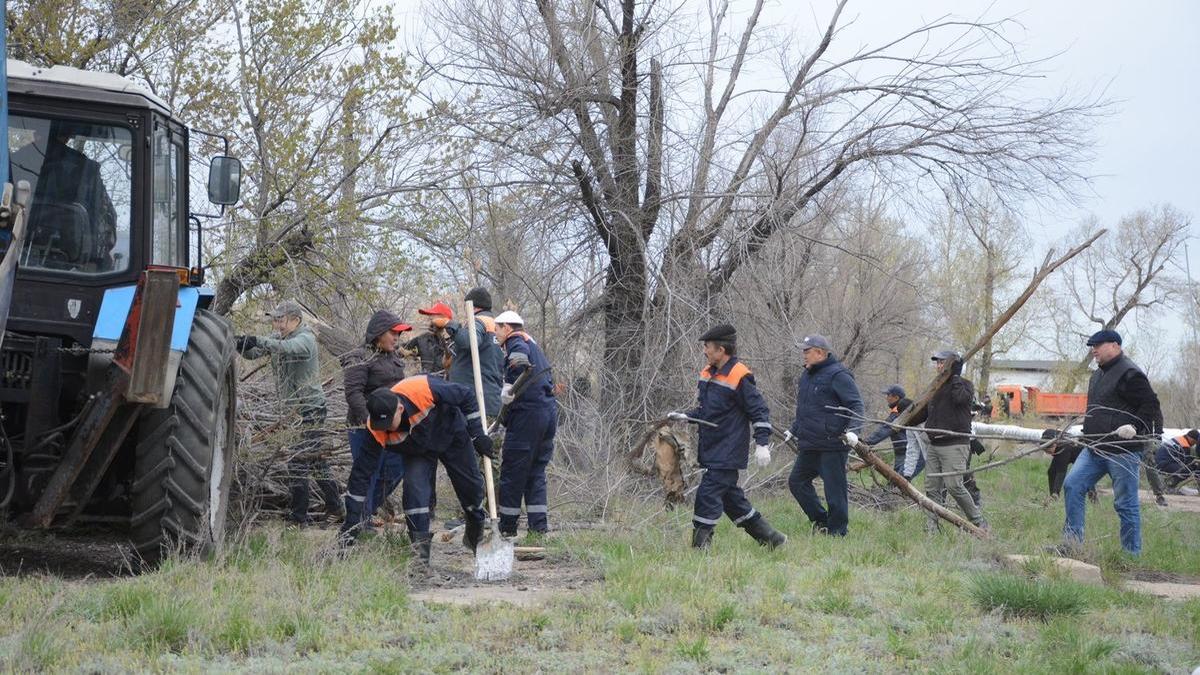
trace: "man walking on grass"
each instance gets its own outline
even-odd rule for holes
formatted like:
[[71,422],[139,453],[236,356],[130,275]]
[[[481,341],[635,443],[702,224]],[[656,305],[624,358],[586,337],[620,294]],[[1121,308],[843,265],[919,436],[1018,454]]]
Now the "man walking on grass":
[[770,461],[769,441],[772,428],[766,403],[756,386],[753,373],[736,358],[736,331],[730,324],[719,324],[700,336],[707,365],[701,372],[698,385],[698,406],[690,411],[669,413],[668,418],[678,421],[700,420],[709,424],[700,424],[697,447],[698,462],[705,470],[695,498],[692,547],[702,549],[709,549],[715,526],[723,513],[758,542],[773,549],[786,542],[786,536],[776,531],[750,503],[738,483],[739,471],[747,467],[751,428],[756,443],[755,458],[758,466],[766,466]]
[[[802,342],[804,371],[799,380],[795,417],[789,434],[795,441],[798,453],[788,480],[789,489],[812,524],[813,533],[846,536],[848,529],[848,488],[846,462],[849,451],[841,438],[844,433],[859,431],[864,413],[864,405],[853,375],[833,354],[829,339],[820,335],[809,335]],[[822,478],[827,506],[822,505],[812,484],[816,477]]]
[[[970,440],[974,394],[973,384],[962,377],[963,361],[961,355],[951,350],[943,350],[931,355],[939,374],[949,367],[951,375],[936,391],[925,409],[909,423],[914,424],[924,422],[930,442],[927,451],[926,495],[938,504],[944,505],[947,491],[956,502],[966,518],[973,524],[985,530],[989,529],[976,501],[965,484],[963,474],[943,477],[934,474],[967,471],[971,451]],[[937,517],[932,515],[926,529],[934,532],[939,527]]]
[[1106,474],[1112,479],[1115,509],[1120,521],[1120,543],[1125,552],[1135,556],[1141,553],[1140,512],[1138,489],[1143,450],[1147,438],[1157,438],[1164,424],[1159,400],[1146,375],[1123,353],[1121,336],[1114,330],[1102,330],[1092,335],[1086,343],[1098,367],[1092,374],[1089,382],[1083,432],[1086,445],[1079,455],[1066,478],[1063,487],[1065,515],[1062,544],[1057,551],[1067,555],[1075,555],[1083,542],[1087,493]]

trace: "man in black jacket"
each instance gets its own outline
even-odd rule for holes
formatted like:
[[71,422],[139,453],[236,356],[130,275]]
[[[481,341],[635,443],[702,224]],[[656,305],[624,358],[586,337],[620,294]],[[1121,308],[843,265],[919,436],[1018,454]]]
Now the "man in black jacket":
[[1087,446],[1082,450],[1065,480],[1063,489],[1065,514],[1062,551],[1072,555],[1082,543],[1085,521],[1085,495],[1106,474],[1112,478],[1115,508],[1120,521],[1120,537],[1122,548],[1131,555],[1139,555],[1141,550],[1138,486],[1143,449],[1148,438],[1157,438],[1164,424],[1159,401],[1146,376],[1122,351],[1122,337],[1114,330],[1102,330],[1092,335],[1086,343],[1098,365],[1089,382],[1083,434]]
[[[927,495],[937,503],[944,504],[946,491],[953,497],[968,520],[976,526],[987,529],[987,524],[969,490],[965,487],[963,475],[940,477],[933,474],[965,471],[968,467],[974,390],[972,383],[961,376],[963,365],[962,356],[951,350],[935,352],[931,358],[940,372],[949,367],[951,375],[934,394],[926,408],[909,423],[916,424],[924,422],[930,441],[926,460],[928,469],[925,487]],[[938,527],[936,517],[931,517],[930,530]]]

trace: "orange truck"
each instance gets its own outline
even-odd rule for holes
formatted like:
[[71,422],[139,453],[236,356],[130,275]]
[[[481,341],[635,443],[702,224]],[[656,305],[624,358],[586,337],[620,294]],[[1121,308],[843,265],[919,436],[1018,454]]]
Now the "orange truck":
[[1087,395],[1082,393],[1057,393],[1045,392],[1034,386],[1010,385],[1000,385],[996,387],[997,397],[993,411],[993,415],[1006,415],[1010,417],[1033,416],[1049,418],[1062,418],[1083,415],[1086,409]]

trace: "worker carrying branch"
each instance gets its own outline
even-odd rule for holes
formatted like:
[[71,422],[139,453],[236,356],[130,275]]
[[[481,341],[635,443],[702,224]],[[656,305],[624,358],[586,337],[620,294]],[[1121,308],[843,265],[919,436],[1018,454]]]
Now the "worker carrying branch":
[[752,429],[756,445],[755,458],[760,467],[770,463],[769,441],[772,429],[767,404],[756,386],[753,373],[736,358],[736,330],[730,324],[719,324],[700,336],[707,365],[700,373],[698,387],[698,407],[686,412],[672,412],[667,417],[675,421],[702,420],[708,423],[700,425],[697,447],[698,462],[705,470],[695,498],[692,546],[701,549],[709,549],[715,526],[723,512],[760,544],[774,548],[786,542],[786,536],[775,530],[751,504],[738,484],[739,470],[747,468],[749,443]]

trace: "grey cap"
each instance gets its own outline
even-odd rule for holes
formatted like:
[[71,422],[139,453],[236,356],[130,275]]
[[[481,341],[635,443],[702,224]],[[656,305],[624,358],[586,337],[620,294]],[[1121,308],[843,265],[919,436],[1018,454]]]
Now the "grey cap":
[[801,344],[803,351],[812,348],[820,348],[827,352],[832,352],[833,350],[829,340],[824,335],[814,334],[805,337]]
[[273,309],[267,312],[266,315],[275,318],[287,317],[291,316],[298,317],[302,317],[303,308],[296,300],[286,300],[281,302]]
[[934,361],[957,360],[961,360],[962,358],[960,354],[953,350],[941,350],[933,353],[930,359]]

